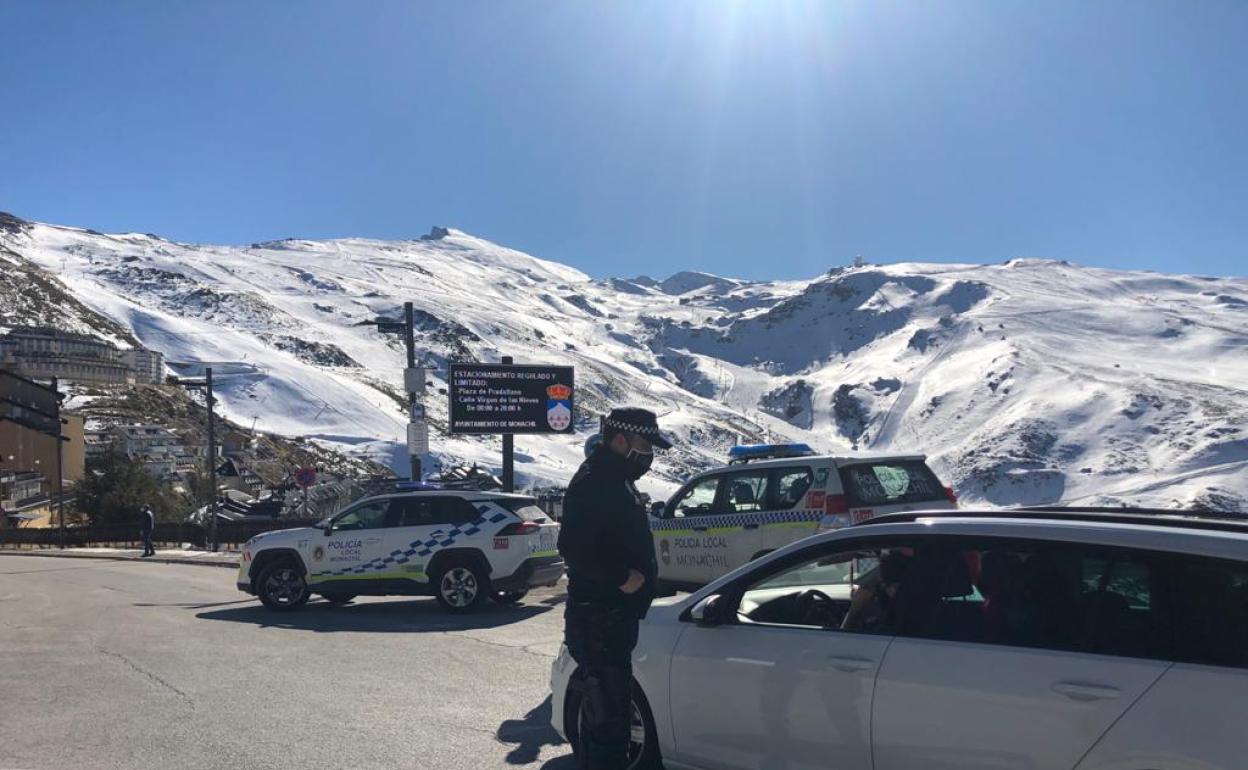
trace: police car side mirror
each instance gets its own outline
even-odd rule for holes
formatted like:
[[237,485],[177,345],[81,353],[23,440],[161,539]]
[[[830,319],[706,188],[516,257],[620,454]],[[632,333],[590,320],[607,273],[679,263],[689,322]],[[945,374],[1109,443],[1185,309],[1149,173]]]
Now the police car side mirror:
[[334,531],[333,524],[331,523],[325,526],[323,530],[323,534],[327,537],[331,535]]
[[725,606],[723,597],[718,594],[711,594],[698,602],[689,610],[689,619],[700,626],[713,626],[722,624],[723,607]]

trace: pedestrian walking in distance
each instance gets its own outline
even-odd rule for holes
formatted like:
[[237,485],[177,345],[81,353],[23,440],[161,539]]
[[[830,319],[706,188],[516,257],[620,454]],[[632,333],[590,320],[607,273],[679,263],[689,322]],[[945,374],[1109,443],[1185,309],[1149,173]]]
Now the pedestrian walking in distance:
[[644,502],[633,484],[651,468],[654,448],[669,449],[672,442],[660,431],[655,414],[642,408],[613,409],[603,424],[602,442],[582,464],[566,491],[558,548],[568,567],[568,600],[565,611],[565,641],[571,655],[585,673],[583,699],[585,718],[580,736],[585,766],[590,770],[623,770],[627,765],[631,717],[632,651],[637,641],[639,620],[645,615],[655,594],[657,565]]
[[155,555],[152,542],[155,521],[154,520],[154,514],[150,506],[144,505],[140,512],[140,529],[142,536],[144,550],[142,556],[147,557]]

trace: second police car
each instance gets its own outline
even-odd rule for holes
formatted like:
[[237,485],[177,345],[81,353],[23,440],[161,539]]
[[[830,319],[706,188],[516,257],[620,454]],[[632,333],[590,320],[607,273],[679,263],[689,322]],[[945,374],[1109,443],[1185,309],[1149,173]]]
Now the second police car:
[[363,499],[312,527],[273,531],[253,537],[243,548],[237,582],[240,590],[257,596],[265,606],[275,610],[291,610],[303,605],[313,593],[335,603],[345,603],[359,595],[432,595],[452,613],[474,609],[490,598],[504,605],[520,601],[531,586],[553,586],[563,574],[563,563],[557,551],[558,526],[529,497],[491,492],[428,489],[402,491]]
[[837,529],[885,513],[956,508],[956,497],[950,487],[944,486],[928,466],[924,455],[817,455],[805,444],[736,446],[729,451],[729,465],[693,476],[651,520],[660,580],[665,589],[698,587],[764,554],[821,530]]

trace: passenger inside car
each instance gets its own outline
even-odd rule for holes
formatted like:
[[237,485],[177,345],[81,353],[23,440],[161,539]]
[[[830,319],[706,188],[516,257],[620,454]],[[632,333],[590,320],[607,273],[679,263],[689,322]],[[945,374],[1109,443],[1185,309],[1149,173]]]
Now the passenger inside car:
[[[1168,643],[1153,627],[1153,589],[1155,578],[1147,564],[1128,560],[1098,559],[1064,548],[954,548],[931,544],[913,548],[902,545],[834,554],[789,568],[744,590],[737,613],[741,622],[786,625],[956,641],[1094,652],[1109,650],[1147,657]],[[1211,603],[1223,604],[1232,590],[1226,580],[1200,580],[1200,576],[1189,576],[1182,582],[1203,585]],[[1204,621],[1193,617],[1191,633]]]
[[783,509],[796,508],[807,493],[812,482],[812,475],[807,471],[797,473],[789,473],[780,477],[777,499],[777,507]]
[[983,640],[988,643],[1008,643],[1010,626],[1017,623],[1017,617],[1023,606],[1021,579],[1022,571],[1022,559],[1018,554],[1004,551],[988,551],[982,555],[977,587],[983,599]]
[[849,608],[840,625],[841,629],[878,633],[890,630],[896,621],[897,597],[907,579],[907,574],[914,558],[901,550],[894,550],[881,555],[878,568],[870,580],[865,580],[855,591]]

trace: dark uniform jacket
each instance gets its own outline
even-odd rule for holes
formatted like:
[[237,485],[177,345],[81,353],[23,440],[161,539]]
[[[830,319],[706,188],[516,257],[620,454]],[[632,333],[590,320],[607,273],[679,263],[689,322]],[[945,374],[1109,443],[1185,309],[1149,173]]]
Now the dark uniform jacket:
[[[569,602],[577,603],[590,602],[612,608],[626,609],[637,618],[643,617],[654,597],[657,568],[652,537],[644,504],[628,475],[629,461],[602,445],[584,462],[571,482],[565,496],[558,547],[567,565]],[[629,569],[637,569],[646,579],[639,591],[629,596],[619,589],[627,581]]]

